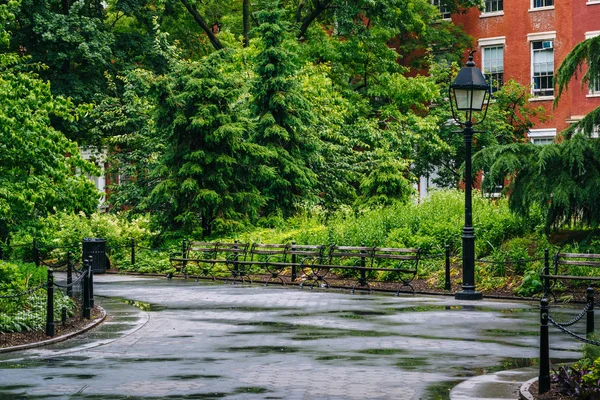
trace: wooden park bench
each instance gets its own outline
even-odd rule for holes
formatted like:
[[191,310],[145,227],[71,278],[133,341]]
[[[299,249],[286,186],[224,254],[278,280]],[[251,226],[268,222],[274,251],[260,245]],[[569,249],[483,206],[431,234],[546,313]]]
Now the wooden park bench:
[[557,252],[553,258],[553,268],[551,270],[547,251],[546,253],[544,267],[540,275],[544,288],[544,297],[550,293],[556,299],[555,293],[552,289],[556,286],[557,281],[600,281],[600,276],[595,276],[588,273],[592,272],[589,268],[600,268],[600,254],[574,253],[565,253]]
[[[200,271],[200,275],[208,276],[215,280],[214,269],[217,265],[222,264],[226,266],[234,277],[234,281],[238,279],[243,280],[248,277],[243,267],[248,247],[248,243],[232,243],[210,242],[189,241],[182,252],[171,255],[170,262],[177,272],[182,273],[187,279],[189,266],[195,266]],[[167,277],[171,279],[173,275],[171,272]]]
[[319,259],[322,255],[324,246],[320,245],[286,244],[269,244],[253,243],[243,264],[249,266],[257,266],[262,268],[270,275],[264,285],[268,285],[272,280],[279,279],[283,285],[285,282],[281,274],[289,270],[291,273],[291,282],[295,281],[297,277],[297,272],[306,261],[310,260]]
[[316,259],[309,263],[303,263],[302,268],[306,278],[303,284],[311,283],[311,289],[314,285],[328,287],[327,277],[333,270],[337,275],[354,277],[357,281],[352,287],[353,293],[357,287],[366,287],[370,289],[368,281],[378,272],[383,272],[394,275],[402,282],[396,293],[398,295],[403,287],[410,287],[414,294],[414,288],[411,283],[417,275],[421,249],[407,248],[387,248],[360,246],[340,246],[334,245],[329,248],[328,256]]

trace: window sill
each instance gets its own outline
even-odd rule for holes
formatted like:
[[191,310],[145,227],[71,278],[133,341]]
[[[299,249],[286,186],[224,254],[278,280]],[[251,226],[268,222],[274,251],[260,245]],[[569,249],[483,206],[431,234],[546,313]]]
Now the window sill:
[[586,4],[587,5],[600,5],[600,0],[588,0]]
[[531,102],[546,101],[550,101],[554,100],[554,96],[536,96],[538,97],[533,97],[528,100]]
[[596,92],[594,93],[590,93],[585,96],[588,98],[600,98],[600,92]]
[[556,8],[553,6],[550,6],[546,7],[540,7],[534,8],[527,10],[530,12],[545,11],[549,10],[553,10]]
[[504,11],[496,11],[494,12],[482,12],[479,17],[480,18],[486,18],[493,17],[502,16],[504,15]]

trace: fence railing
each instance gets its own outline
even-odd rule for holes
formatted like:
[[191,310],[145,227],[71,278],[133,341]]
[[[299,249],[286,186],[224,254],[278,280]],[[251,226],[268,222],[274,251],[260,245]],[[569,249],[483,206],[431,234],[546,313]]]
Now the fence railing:
[[[65,254],[69,251],[72,255],[85,253],[82,243],[61,247],[46,245],[34,239],[30,245],[26,244],[13,245],[7,244],[0,244],[0,259],[6,259],[12,256],[19,256],[40,265],[51,266],[55,269],[64,268],[64,263],[46,261],[50,256],[54,257],[58,254]],[[142,246],[132,238],[128,242],[120,243],[106,243],[106,254],[111,256],[118,252],[120,262],[128,262],[130,267],[134,267],[140,260],[139,254],[142,250],[142,261],[146,261],[148,251],[153,252],[153,260],[169,261],[169,255],[177,252],[186,253],[186,240],[184,239],[181,245],[168,248],[155,248]],[[452,291],[451,270],[452,266],[460,262],[460,255],[452,254],[450,246],[446,246],[444,252],[436,253],[430,253],[422,252],[420,257],[423,262],[438,261],[444,269],[443,288],[447,291]],[[476,265],[491,265],[498,266],[498,275],[505,275],[507,269],[511,266],[524,266],[531,263],[546,260],[544,264],[548,263],[547,253],[545,258],[531,258],[511,259],[507,258],[503,260],[491,259],[475,259]],[[292,282],[296,281],[297,273],[297,268],[292,266]],[[206,276],[199,275],[195,277],[214,279],[214,275],[210,274]],[[270,271],[265,270],[263,274],[268,275]]]
[[[65,260],[53,264],[43,263],[47,268],[47,276],[45,281],[17,293],[11,293],[0,295],[2,306],[0,310],[0,332],[17,334],[36,326],[44,325],[44,332],[47,337],[55,337],[56,329],[56,323],[60,322],[63,327],[69,323],[68,318],[69,313],[75,317],[90,319],[93,306],[93,271],[89,260],[84,260],[80,269],[76,269],[73,260],[72,253],[70,252]],[[66,275],[64,279],[57,279],[52,266],[66,267]],[[0,340],[1,348],[12,343],[6,343],[14,338],[8,334],[2,334]],[[55,309],[56,305],[65,303],[63,296],[69,299],[70,307],[63,305],[59,311]]]
[[[539,383],[539,395],[549,391],[551,382],[550,373],[549,340],[549,326],[553,325],[560,331],[581,342],[598,346],[600,346],[600,342],[591,339],[594,329],[594,289],[590,287],[586,290],[586,304],[582,311],[575,317],[567,322],[558,322],[553,319],[550,314],[549,303],[547,298],[542,298],[540,302],[540,352]],[[580,335],[567,328],[579,322],[585,316],[586,318],[586,338]]]

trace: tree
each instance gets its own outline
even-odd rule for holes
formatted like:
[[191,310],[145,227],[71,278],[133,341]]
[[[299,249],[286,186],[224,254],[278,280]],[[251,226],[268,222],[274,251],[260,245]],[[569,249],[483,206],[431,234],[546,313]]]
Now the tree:
[[156,167],[149,175],[158,182],[147,199],[147,206],[161,221],[162,225],[174,228],[183,228],[184,232],[208,236],[215,230],[223,232],[255,217],[264,200],[258,189],[253,185],[252,166],[247,164],[262,149],[247,140],[248,124],[242,111],[236,109],[235,104],[238,100],[244,83],[239,76],[229,76],[221,72],[224,65],[231,61],[227,53],[217,52],[201,62],[176,62],[171,73],[158,80],[157,127],[159,136],[165,145],[165,149]]
[[[5,240],[14,229],[35,224],[39,218],[59,211],[92,212],[97,208],[99,194],[92,183],[86,178],[85,174],[93,175],[98,173],[94,165],[81,158],[76,143],[69,140],[51,125],[51,119],[56,118],[75,120],[78,116],[70,100],[52,95],[49,82],[44,82],[36,73],[30,71],[23,57],[13,53],[0,53],[0,154],[0,239]],[[0,26],[7,26],[4,22],[13,15],[5,6],[0,6]],[[4,37],[5,44],[9,32],[0,28],[0,36]]]
[[298,59],[291,42],[286,40],[285,24],[282,20],[283,12],[277,2],[271,2],[258,15],[259,25],[257,29],[262,39],[262,47],[256,57],[256,78],[252,90],[254,97],[254,114],[258,117],[252,140],[267,150],[261,157],[259,183],[262,193],[268,200],[265,211],[269,213],[280,211],[288,215],[299,209],[302,202],[310,202],[314,196],[315,175],[310,166],[315,160],[318,143],[314,134],[310,128],[314,119],[313,110],[302,92],[297,74],[299,70]]

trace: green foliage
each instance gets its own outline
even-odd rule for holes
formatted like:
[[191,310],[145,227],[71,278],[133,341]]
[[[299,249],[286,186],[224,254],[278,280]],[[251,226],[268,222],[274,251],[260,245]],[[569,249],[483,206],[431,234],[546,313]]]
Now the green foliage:
[[154,215],[163,227],[182,228],[185,233],[194,233],[208,237],[213,231],[228,232],[245,220],[252,219],[264,202],[264,197],[253,184],[252,160],[267,151],[256,145],[247,141],[248,123],[243,113],[238,113],[234,105],[241,95],[242,83],[240,78],[223,73],[221,67],[230,61],[229,55],[224,53],[217,53],[200,63],[178,62],[171,73],[160,80],[158,88],[160,101],[158,107],[157,128],[165,148],[157,165],[150,173],[150,177],[156,182],[145,205],[146,209],[155,211]]
[[25,226],[59,210],[80,211],[90,211],[96,208],[99,195],[93,185],[83,174],[98,174],[95,167],[81,158],[76,144],[52,127],[51,121],[55,119],[75,120],[76,115],[69,99],[51,96],[49,85],[32,72],[27,72],[27,67],[23,63],[23,59],[0,53],[0,69],[2,73],[0,79],[0,145],[3,149],[0,156],[0,237],[5,238],[16,227]]
[[[32,293],[27,293],[28,289],[34,288],[43,283],[47,280],[47,269],[43,267],[37,267],[33,264],[20,263],[16,264],[0,261],[0,296],[17,296],[9,298],[0,298],[0,332],[18,332],[43,329],[46,323],[47,292],[45,288],[40,288]],[[59,311],[63,307],[67,308],[68,315],[72,315],[75,305],[72,300],[65,296],[59,291],[55,291],[54,298],[54,308]]]
[[512,176],[511,184],[506,189],[511,192],[510,201],[511,209],[523,216],[530,216],[532,210],[541,209],[545,216],[545,227],[576,226],[586,226],[597,227],[600,221],[600,212],[596,206],[600,187],[599,173],[600,145],[597,140],[592,140],[582,135],[577,135],[560,143],[538,146],[527,143],[499,146],[481,151],[482,163],[489,162],[491,180],[503,179],[507,176]]
[[555,370],[551,377],[551,381],[557,388],[552,390],[570,398],[583,400],[590,399],[594,399],[600,397],[600,381],[598,378],[598,370],[600,366],[600,360],[595,360],[592,367],[593,371],[590,371],[590,366],[586,365],[562,366]]
[[258,118],[252,140],[266,149],[258,161],[261,165],[258,182],[267,201],[265,206],[267,214],[279,210],[288,216],[298,210],[303,202],[311,202],[314,192],[315,175],[310,167],[316,154],[316,137],[306,128],[312,124],[314,117],[314,112],[301,90],[300,81],[297,77],[300,67],[292,41],[286,41],[286,25],[283,19],[283,11],[278,8],[278,2],[268,3],[267,9],[258,13],[259,26],[256,30],[261,36],[262,47],[256,57],[256,78],[252,90],[254,97],[254,113]]

